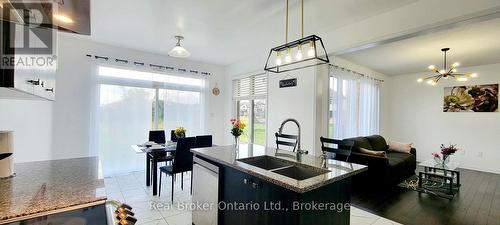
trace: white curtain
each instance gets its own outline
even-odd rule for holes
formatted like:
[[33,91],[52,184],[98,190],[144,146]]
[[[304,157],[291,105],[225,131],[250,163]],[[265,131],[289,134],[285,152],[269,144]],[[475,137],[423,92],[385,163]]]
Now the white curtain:
[[[169,130],[179,126],[187,127],[188,135],[194,135],[204,133],[206,118],[205,114],[207,83],[205,76],[169,73],[153,70],[147,68],[131,66],[110,62],[92,62],[92,94],[90,102],[92,107],[90,128],[91,136],[91,149],[99,156],[102,172],[106,176],[110,176],[135,171],[145,170],[145,154],[134,152],[130,145],[140,144],[148,141],[148,135],[149,131],[157,128],[166,130],[166,135],[170,134]],[[154,112],[158,109],[158,114]]]
[[164,128],[166,131],[173,130],[177,127],[182,127],[186,128],[186,136],[196,136],[204,133],[204,116],[202,104],[203,104],[203,95],[201,92],[170,90],[160,90],[160,98],[163,99],[164,105]]
[[155,90],[151,89],[113,85],[100,84],[100,102],[98,111],[99,119],[97,127],[98,137],[99,158],[102,163],[104,175],[108,176],[127,172],[144,170],[145,166],[145,158],[144,154],[137,154],[131,149],[131,145],[145,142],[148,138],[148,132],[152,126],[152,113]]
[[369,77],[360,77],[359,103],[359,119],[360,121],[358,125],[359,127],[359,136],[365,136],[379,133],[379,126],[380,120],[379,116],[380,110],[380,85],[379,81]]
[[352,72],[347,70],[330,67],[329,94],[330,92],[329,104],[330,108],[329,115],[329,136],[338,139],[375,134],[379,133],[379,81],[369,77],[357,75]]

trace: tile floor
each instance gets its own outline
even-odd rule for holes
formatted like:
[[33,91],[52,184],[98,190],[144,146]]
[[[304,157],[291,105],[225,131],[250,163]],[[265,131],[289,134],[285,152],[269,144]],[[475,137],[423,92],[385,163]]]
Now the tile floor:
[[[155,209],[151,207],[151,202],[166,203],[170,203],[170,197],[171,189],[170,178],[165,178],[164,174],[162,178],[162,192],[160,197],[152,195],[152,188],[145,185],[145,172],[134,172],[131,173],[105,178],[106,191],[109,199],[114,199],[128,204],[132,206],[138,220],[137,225],[192,225],[191,220],[191,212],[180,208],[175,204],[167,209]],[[351,224],[356,225],[394,225],[399,223],[394,222],[354,207],[351,207]],[[174,190],[174,202],[191,202],[190,187],[190,176],[185,173],[184,180],[184,191],[180,187],[180,175],[178,175]]]

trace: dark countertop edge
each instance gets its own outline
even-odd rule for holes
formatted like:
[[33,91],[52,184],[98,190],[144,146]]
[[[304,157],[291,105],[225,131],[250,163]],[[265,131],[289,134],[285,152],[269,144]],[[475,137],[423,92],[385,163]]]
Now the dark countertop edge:
[[199,155],[202,157],[215,162],[223,165],[228,166],[239,171],[244,172],[267,181],[272,180],[276,182],[270,182],[279,186],[292,191],[299,193],[304,193],[321,187],[335,182],[339,180],[347,178],[358,174],[367,170],[369,170],[367,166],[349,173],[349,174],[339,176],[323,182],[303,188],[291,187],[287,185],[282,182],[271,177],[269,177],[254,171],[240,167],[236,165],[228,163],[223,160],[218,159],[202,153],[195,150],[197,149],[192,149],[191,152],[195,155]]
[[74,160],[83,159],[91,159],[96,158],[94,159],[99,160],[98,156],[83,156],[79,157],[70,158],[56,159],[52,159],[44,160],[34,161],[22,162],[14,163],[14,166],[19,165],[35,163],[40,163],[54,161]]

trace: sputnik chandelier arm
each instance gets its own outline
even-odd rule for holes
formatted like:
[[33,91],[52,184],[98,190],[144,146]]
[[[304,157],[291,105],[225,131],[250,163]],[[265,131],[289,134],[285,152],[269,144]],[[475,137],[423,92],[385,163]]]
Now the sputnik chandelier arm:
[[443,68],[441,69],[434,65],[431,65],[427,68],[437,74],[430,76],[429,76],[425,78],[419,78],[417,81],[420,83],[426,81],[427,84],[434,86],[442,79],[447,79],[451,77],[459,81],[463,82],[468,80],[468,78],[474,78],[478,76],[478,74],[476,73],[457,73],[457,68],[460,64],[457,62],[453,63],[448,69],[447,56],[447,52],[451,49],[449,48],[444,48],[440,50],[444,52],[444,57]]

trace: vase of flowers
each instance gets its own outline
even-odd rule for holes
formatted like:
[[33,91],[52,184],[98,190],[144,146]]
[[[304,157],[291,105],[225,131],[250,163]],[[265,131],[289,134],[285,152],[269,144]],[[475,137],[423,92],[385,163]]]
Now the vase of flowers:
[[246,126],[247,125],[238,119],[234,119],[234,118],[230,120],[232,126],[231,131],[232,136],[233,134],[234,139],[234,143],[235,147],[237,147],[239,143],[239,137],[243,134],[243,130]]
[[433,156],[436,163],[441,165],[444,167],[447,165],[450,160],[450,156],[454,154],[459,149],[454,145],[450,144],[449,146],[445,146],[443,143],[440,148],[441,148],[441,155],[438,153],[432,153]]
[[174,134],[175,134],[177,138],[185,138],[186,136],[186,129],[183,127],[177,127],[174,132]]

